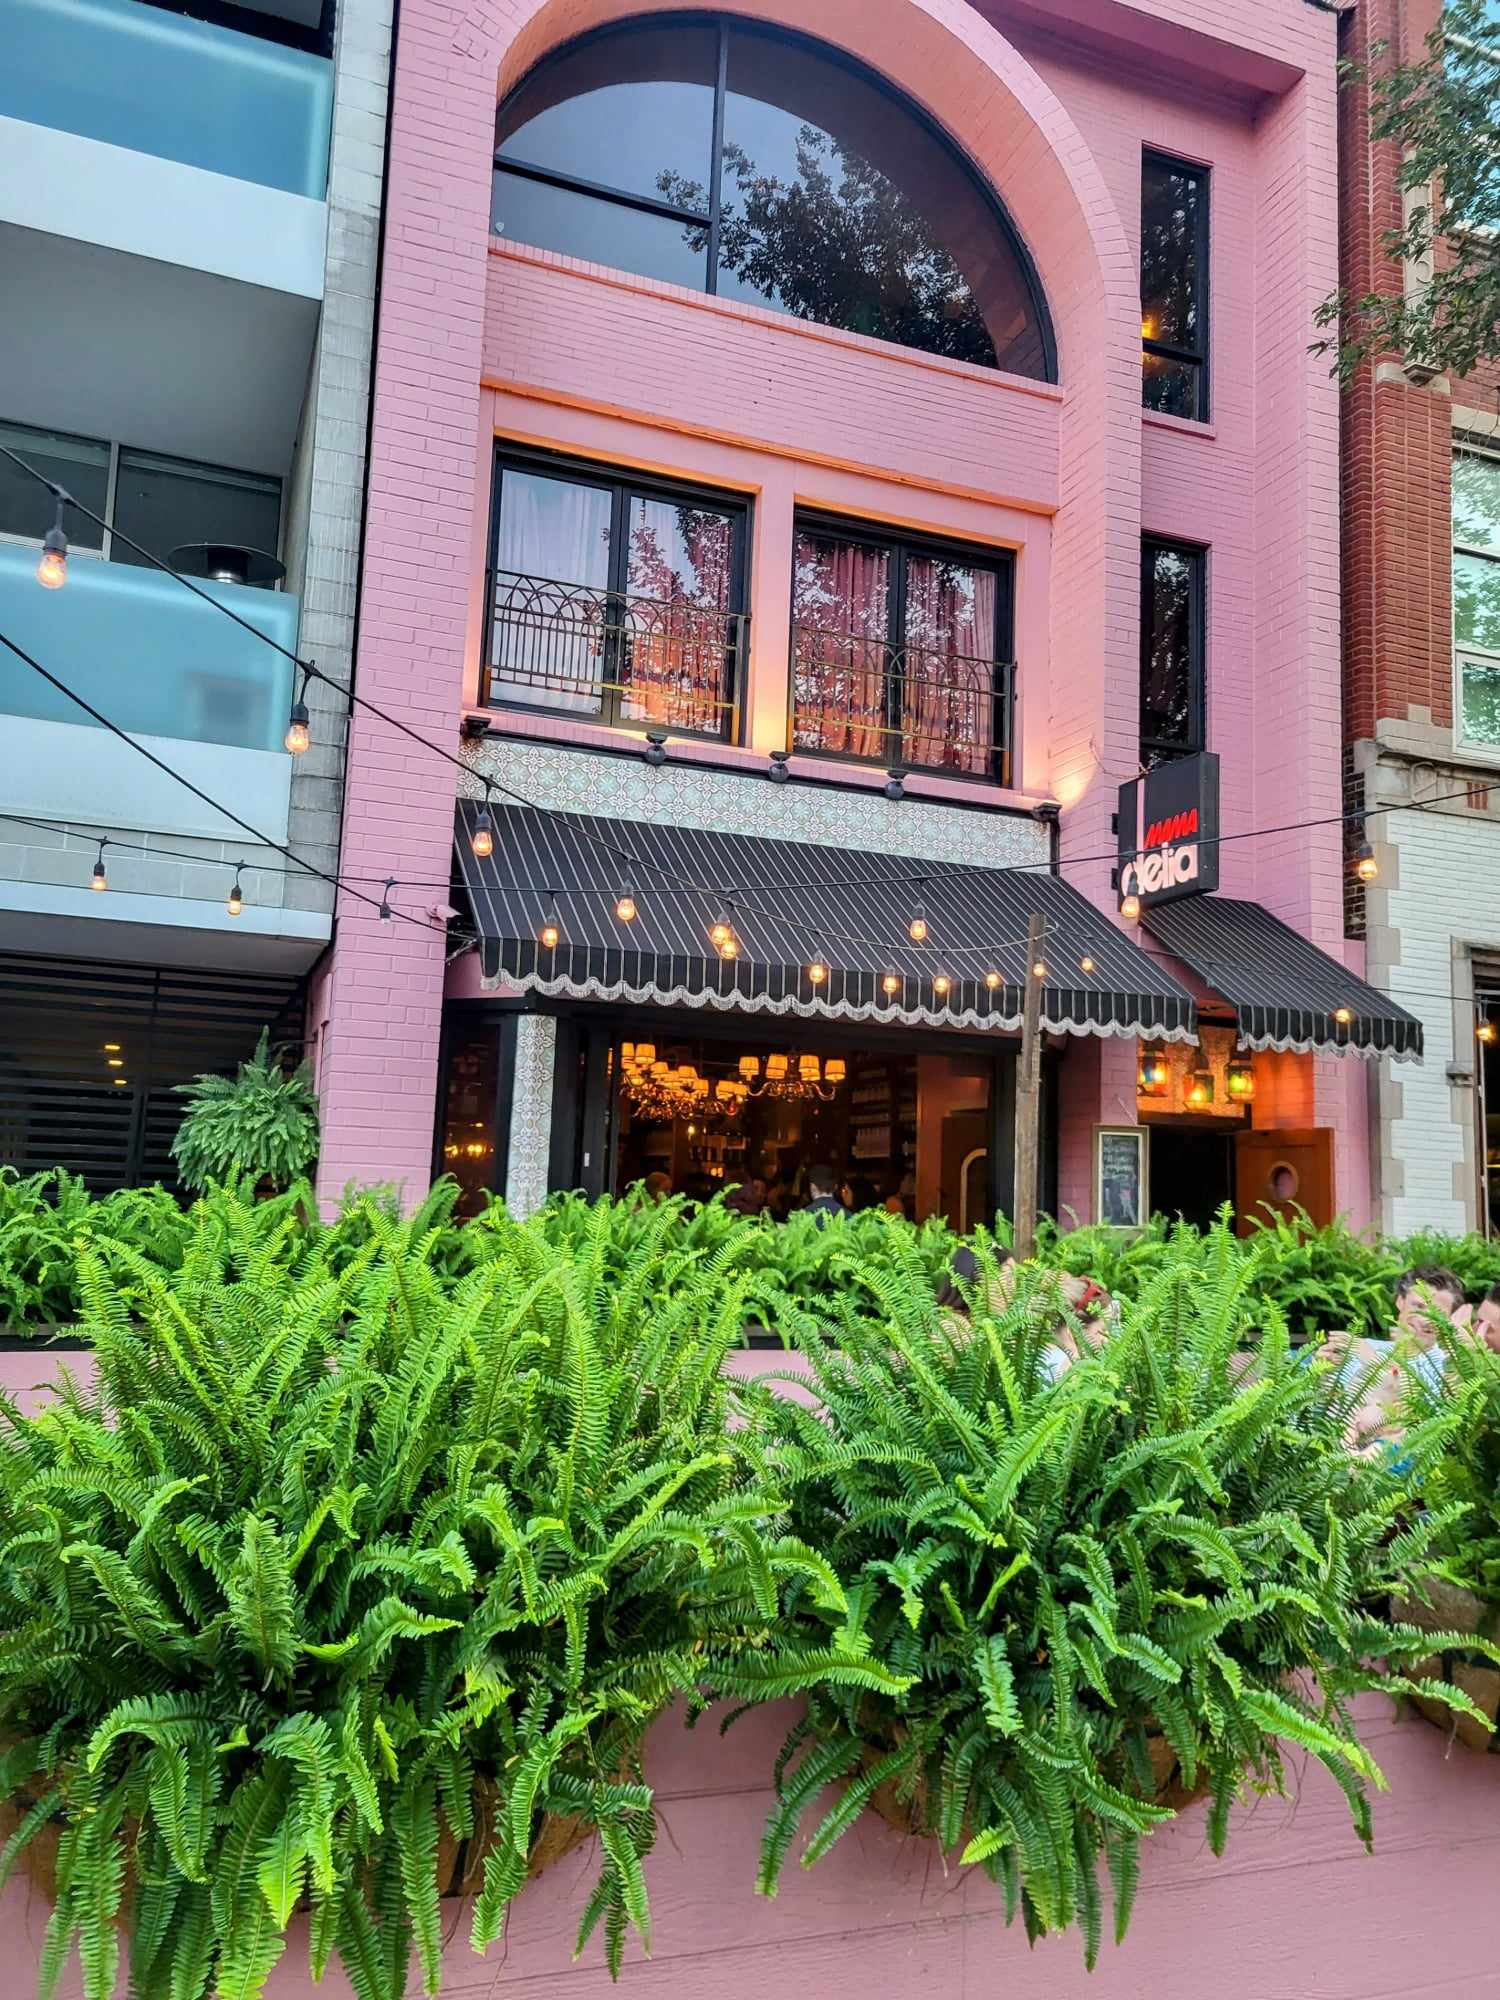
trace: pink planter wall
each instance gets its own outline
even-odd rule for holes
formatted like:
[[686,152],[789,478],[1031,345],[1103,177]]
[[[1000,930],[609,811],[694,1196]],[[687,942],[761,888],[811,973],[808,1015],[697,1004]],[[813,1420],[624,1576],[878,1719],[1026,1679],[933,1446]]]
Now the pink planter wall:
[[[777,1900],[756,1898],[753,1885],[770,1770],[788,1710],[748,1717],[721,1740],[710,1723],[691,1735],[670,1718],[654,1734],[647,1758],[661,1808],[662,1840],[647,1865],[656,1927],[654,1960],[632,1947],[620,1987],[612,1987],[596,1949],[570,1963],[578,1911],[593,1879],[594,1855],[585,1848],[525,1890],[513,1912],[508,1942],[480,1961],[467,1949],[467,1909],[454,1905],[444,1995],[600,2000],[615,1992],[645,2000],[873,2000],[920,1995],[936,2000],[1410,2000],[1493,2000],[1500,1982],[1500,1759],[1454,1750],[1424,1721],[1392,1719],[1390,1704],[1376,1697],[1364,1706],[1366,1737],[1392,1785],[1376,1807],[1377,1853],[1367,1858],[1352,1835],[1342,1795],[1315,1769],[1295,1802],[1267,1801],[1235,1816],[1228,1856],[1219,1863],[1206,1850],[1202,1804],[1149,1841],[1134,1925],[1124,1948],[1105,1947],[1097,1973],[1086,1975],[1076,1937],[1052,1939],[1029,1952],[1023,1932],[1003,1928],[995,1892],[982,1876],[944,1878],[928,1843],[905,1840],[868,1815],[814,1871],[789,1866]],[[0,1902],[0,1934],[9,1946],[0,1973],[0,2000],[29,2000],[47,1909],[22,1883],[12,1881]],[[318,1988],[308,1978],[300,1935],[270,1983],[270,2000],[352,2000],[347,1982],[333,1970]],[[59,1986],[59,2000],[80,2000],[76,1965]]]

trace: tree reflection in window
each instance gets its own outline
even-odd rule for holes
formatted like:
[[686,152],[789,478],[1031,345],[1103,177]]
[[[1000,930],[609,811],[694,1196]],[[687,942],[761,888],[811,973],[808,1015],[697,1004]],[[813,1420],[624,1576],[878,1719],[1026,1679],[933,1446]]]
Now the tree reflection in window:
[[[1051,334],[1033,273],[994,197],[935,127],[873,77],[806,39],[739,25],[664,24],[657,19],[586,37],[541,64],[502,105],[497,126],[495,228],[510,236],[943,356],[1041,379],[1052,378]],[[717,36],[718,61],[710,63],[705,37]],[[707,133],[723,133],[717,157]]]

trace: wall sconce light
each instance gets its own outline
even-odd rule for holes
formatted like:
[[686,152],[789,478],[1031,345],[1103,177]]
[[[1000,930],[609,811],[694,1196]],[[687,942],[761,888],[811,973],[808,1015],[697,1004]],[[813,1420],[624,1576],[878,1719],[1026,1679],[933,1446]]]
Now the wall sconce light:
[[1138,1091],[1141,1096],[1156,1099],[1166,1096],[1169,1084],[1169,1070],[1165,1055],[1160,1049],[1147,1049],[1142,1052],[1138,1068]]
[[1237,1102],[1251,1102],[1255,1094],[1255,1081],[1253,1065],[1249,1059],[1237,1056],[1228,1063],[1226,1071],[1226,1088],[1228,1099]]
[[1213,1074],[1207,1067],[1200,1067],[1191,1071],[1188,1076],[1183,1100],[1189,1109],[1206,1108],[1214,1102],[1215,1090]]

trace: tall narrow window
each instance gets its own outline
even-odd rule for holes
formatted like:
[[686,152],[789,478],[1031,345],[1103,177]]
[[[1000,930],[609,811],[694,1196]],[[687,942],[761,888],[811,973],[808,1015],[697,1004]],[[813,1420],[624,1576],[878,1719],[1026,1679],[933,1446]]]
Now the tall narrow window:
[[1153,411],[1206,422],[1208,415],[1208,176],[1206,170],[1149,151],[1142,157],[1141,324],[1143,354],[1143,406]]
[[1163,540],[1146,539],[1142,546],[1140,757],[1145,768],[1195,753],[1205,748],[1204,593],[1204,551]]
[[719,737],[730,734],[744,644],[744,506],[686,488],[620,479],[605,470],[502,456],[497,459],[487,664],[488,701]]
[[1009,783],[1012,668],[1010,661],[1010,571],[1008,557],[925,545],[805,518],[796,525],[793,615],[793,747],[890,765],[943,770]]
[[1500,748],[1500,456],[1463,450],[1454,456],[1452,481],[1453,555],[1453,626],[1460,736],[1464,742],[1488,748]]

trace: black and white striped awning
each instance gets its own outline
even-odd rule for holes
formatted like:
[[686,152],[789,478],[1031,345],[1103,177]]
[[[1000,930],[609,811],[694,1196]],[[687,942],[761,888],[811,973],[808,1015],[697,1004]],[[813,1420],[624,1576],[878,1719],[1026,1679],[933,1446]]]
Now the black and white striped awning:
[[[1197,1023],[1192,995],[1074,889],[1048,873],[983,869],[778,840],[492,805],[494,852],[482,860],[471,852],[477,802],[461,801],[455,847],[475,923],[486,981],[549,996],[838,1019],[1015,1031],[1020,1027],[1029,915],[1040,912],[1048,926],[1042,1020],[1054,1032],[1193,1041]],[[731,962],[716,954],[709,931],[727,913],[740,950]],[[912,943],[907,929],[919,901],[930,931],[924,944]],[[628,887],[639,912],[628,924],[615,915],[616,899]],[[562,933],[555,949],[538,942],[550,908]],[[827,961],[828,978],[814,987],[806,969],[818,956]]]
[[1142,920],[1153,936],[1235,1008],[1241,1042],[1252,1048],[1305,1051],[1325,1049],[1420,1060],[1424,1036],[1421,1023],[1259,904],[1205,894],[1146,909]]

